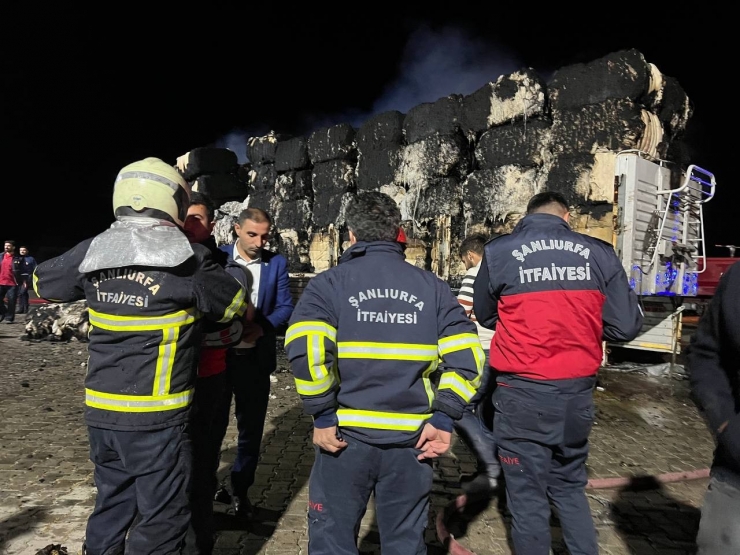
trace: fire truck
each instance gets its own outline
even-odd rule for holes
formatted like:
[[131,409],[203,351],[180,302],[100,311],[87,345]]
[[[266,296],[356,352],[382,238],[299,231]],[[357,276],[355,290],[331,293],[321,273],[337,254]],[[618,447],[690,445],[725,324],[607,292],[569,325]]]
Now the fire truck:
[[693,324],[712,296],[723,271],[735,261],[733,247],[729,257],[707,257],[704,232],[704,205],[715,197],[716,180],[712,172],[693,164],[684,170],[669,162],[651,157],[644,152],[628,150],[618,153],[615,166],[615,222],[613,244],[627,274],[631,286],[638,295],[645,317],[641,333],[631,342],[609,344],[626,348],[677,354],[681,351],[682,325],[685,314],[689,314]]

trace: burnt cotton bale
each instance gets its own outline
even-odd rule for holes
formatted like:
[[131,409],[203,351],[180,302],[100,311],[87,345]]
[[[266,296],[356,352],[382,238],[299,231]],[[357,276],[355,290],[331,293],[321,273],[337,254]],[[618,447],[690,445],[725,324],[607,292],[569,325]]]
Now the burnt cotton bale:
[[411,108],[406,115],[403,125],[406,141],[410,144],[435,135],[452,135],[461,133],[462,99],[462,95],[449,95],[434,102],[424,103]]
[[200,176],[190,185],[193,191],[209,195],[217,207],[227,202],[233,201],[237,201],[241,202],[245,200],[249,192],[249,186],[235,174],[213,174]]
[[587,105],[567,110],[558,110],[553,112],[552,140],[552,149],[555,154],[569,156],[580,153],[595,153],[598,149],[617,150],[636,148],[650,148],[650,144],[643,144],[643,140],[653,119],[641,106],[627,99],[608,99],[600,103]]
[[549,97],[553,110],[563,110],[591,104],[601,103],[609,99],[628,99],[638,102],[649,90],[651,70],[642,53],[633,48],[612,53],[588,63],[570,65],[557,70],[548,85]]
[[216,174],[230,174],[235,172],[238,167],[238,162],[237,155],[231,150],[226,148],[206,147],[199,147],[189,151],[188,153],[178,159],[178,167],[181,167],[181,173],[186,180],[190,182],[203,175]]
[[500,76],[495,82],[486,84],[469,95],[462,97],[462,126],[464,131],[477,136],[488,129],[505,123],[544,115],[546,111],[547,96],[545,83],[532,69],[528,68],[511,74]]
[[356,155],[354,140],[356,133],[355,129],[349,124],[344,123],[333,126],[322,128],[310,134],[308,141],[308,153],[311,163],[315,164],[331,160],[340,159],[350,159]]
[[418,202],[415,208],[415,219],[429,220],[440,215],[445,215],[456,216],[462,213],[462,206],[463,188],[456,178],[438,178],[433,180],[426,189],[421,192]]
[[550,122],[536,119],[527,119],[507,125],[501,125],[490,129],[482,134],[474,152],[478,169],[493,169],[500,166],[514,164],[525,166],[541,166],[549,156],[550,128]]
[[401,150],[400,145],[382,150],[366,150],[361,152],[357,161],[356,176],[357,190],[377,190],[381,187],[400,183],[400,172]]
[[316,164],[312,171],[312,181],[314,197],[313,212],[313,220],[318,227],[324,227],[338,222],[343,200],[346,193],[355,193],[355,185],[354,166],[346,161],[342,160],[334,160]]
[[368,119],[361,125],[356,134],[356,138],[357,148],[360,153],[365,153],[369,150],[384,150],[388,148],[393,148],[404,144],[404,138],[403,123],[406,116],[398,111],[393,110],[381,113]]
[[275,186],[276,196],[282,200],[302,200],[307,199],[311,200],[313,196],[311,170],[301,170],[282,173],[277,178]]
[[275,185],[278,175],[277,171],[274,164],[267,163],[265,164],[254,164],[250,172],[250,180],[249,184],[255,192],[267,192],[270,194],[274,194]]
[[277,134],[272,132],[264,136],[256,137],[251,137],[247,142],[247,156],[252,164],[274,163],[276,154],[278,141],[283,140],[287,140],[291,136]]
[[467,221],[473,223],[483,223],[487,225],[503,221],[512,214],[524,214],[528,202],[531,197],[543,190],[543,171],[533,167],[522,167],[515,165],[508,165],[495,168],[471,172],[463,184],[463,208]]
[[282,141],[278,141],[275,156],[275,169],[280,172],[285,171],[306,169],[310,167],[310,160],[308,154],[308,140],[304,137],[297,137]]

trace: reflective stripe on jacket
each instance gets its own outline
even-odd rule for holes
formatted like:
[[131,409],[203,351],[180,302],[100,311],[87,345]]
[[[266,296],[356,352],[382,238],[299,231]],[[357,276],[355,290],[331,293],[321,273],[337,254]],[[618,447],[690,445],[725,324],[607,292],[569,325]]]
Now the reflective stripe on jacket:
[[[346,251],[339,265],[312,278],[296,305],[285,338],[285,344],[297,387],[307,413],[315,416],[334,411],[339,426],[347,434],[368,442],[380,444],[408,444],[414,441],[425,421],[438,409],[456,418],[478,389],[484,358],[474,323],[469,320],[447,284],[432,273],[415,267],[405,261],[400,246],[392,242],[359,242]],[[442,369],[436,386],[432,375],[438,367]]]
[[223,323],[243,314],[247,306],[244,287],[214,261],[205,246],[193,245],[195,255],[176,268],[136,267],[105,269],[84,274],[77,271],[92,239],[81,243],[63,255],[39,264],[34,272],[33,285],[38,296],[53,302],[87,301],[90,325],[88,372],[86,378],[86,422],[91,426],[120,430],[141,430],[162,428],[185,421],[193,395],[203,318]]

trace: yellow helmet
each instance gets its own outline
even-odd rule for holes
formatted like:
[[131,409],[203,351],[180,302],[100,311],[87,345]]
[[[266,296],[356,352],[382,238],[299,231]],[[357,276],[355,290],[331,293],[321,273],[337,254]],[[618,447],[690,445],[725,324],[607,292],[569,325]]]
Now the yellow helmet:
[[115,180],[113,196],[113,207],[115,216],[138,215],[167,219],[182,227],[187,214],[189,203],[190,187],[175,167],[157,158],[149,157],[126,166],[120,170]]

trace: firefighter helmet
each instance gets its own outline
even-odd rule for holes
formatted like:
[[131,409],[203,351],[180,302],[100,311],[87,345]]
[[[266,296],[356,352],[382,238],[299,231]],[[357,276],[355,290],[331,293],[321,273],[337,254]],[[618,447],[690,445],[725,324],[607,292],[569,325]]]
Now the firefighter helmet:
[[190,187],[175,167],[157,158],[150,157],[130,164],[121,169],[115,180],[113,196],[113,207],[115,216],[130,215],[143,215],[170,220],[182,228],[187,214],[189,203]]

